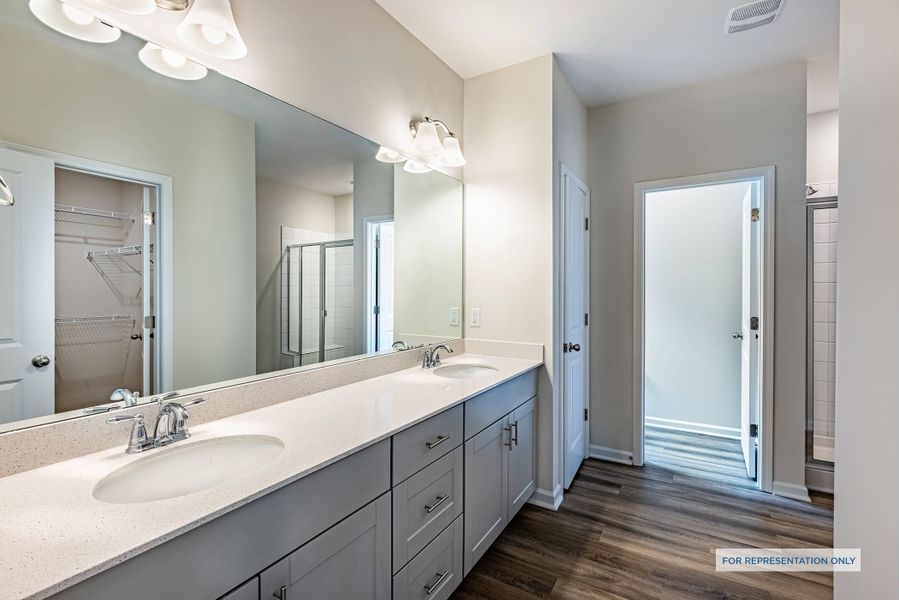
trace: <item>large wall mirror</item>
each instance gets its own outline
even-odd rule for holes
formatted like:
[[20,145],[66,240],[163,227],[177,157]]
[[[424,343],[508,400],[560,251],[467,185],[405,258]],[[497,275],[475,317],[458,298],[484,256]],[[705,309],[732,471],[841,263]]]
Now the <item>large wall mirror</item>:
[[148,70],[137,57],[146,42],[126,34],[112,44],[88,44],[57,34],[33,19],[25,1],[5,4],[0,20],[0,44],[5,84],[0,100],[0,172],[16,203],[0,207],[0,431],[23,425],[23,420],[73,417],[170,391],[213,386],[240,379],[461,337],[462,183],[442,173],[413,174],[375,159],[378,145],[213,71],[199,81],[179,81]]

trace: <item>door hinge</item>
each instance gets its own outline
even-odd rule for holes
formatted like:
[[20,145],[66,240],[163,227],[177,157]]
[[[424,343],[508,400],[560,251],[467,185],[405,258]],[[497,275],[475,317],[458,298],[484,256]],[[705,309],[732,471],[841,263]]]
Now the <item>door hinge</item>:
[[584,221],[585,226],[585,230],[589,230],[589,218],[585,218]]
[[758,222],[760,219],[760,210],[757,208],[752,208],[751,211],[751,222]]
[[144,326],[143,324],[144,329],[155,329],[156,325],[156,319],[154,315],[149,315],[144,317]]
[[380,315],[380,306],[374,306],[373,311],[374,314],[376,315]]
[[380,249],[381,247],[381,242],[380,238],[379,238],[375,240],[375,247],[376,249]]
[[588,421],[588,410],[586,407],[584,410],[584,420],[587,421]]
[[143,221],[145,225],[151,226],[156,224],[156,213],[153,211],[145,211],[143,214]]
[[749,429],[749,436],[753,438],[757,438],[758,436],[758,425],[756,424],[750,424]]
[[760,317],[754,316],[750,318],[750,330],[756,331],[759,330],[760,325],[759,318]]
[[585,326],[589,326],[589,314],[587,313],[585,313],[584,318],[584,324]]

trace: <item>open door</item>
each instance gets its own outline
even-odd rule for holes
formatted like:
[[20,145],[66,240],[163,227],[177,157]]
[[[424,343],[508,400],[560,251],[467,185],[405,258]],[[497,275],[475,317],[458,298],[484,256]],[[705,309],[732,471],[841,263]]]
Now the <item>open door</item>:
[[760,324],[758,318],[760,307],[759,253],[760,249],[759,229],[760,211],[760,183],[752,182],[743,200],[743,227],[741,333],[741,447],[748,476],[757,481],[759,404],[760,382],[759,348],[760,338]]
[[562,214],[563,218],[562,257],[562,292],[563,318],[561,367],[563,380],[562,392],[564,443],[564,488],[568,488],[588,453],[588,347],[589,239],[588,234],[589,188],[563,166],[562,171]]
[[0,205],[0,383],[0,424],[55,413],[54,390],[54,351],[55,347],[54,286],[54,164],[51,160],[11,150],[0,148],[0,174],[15,202],[11,205]]

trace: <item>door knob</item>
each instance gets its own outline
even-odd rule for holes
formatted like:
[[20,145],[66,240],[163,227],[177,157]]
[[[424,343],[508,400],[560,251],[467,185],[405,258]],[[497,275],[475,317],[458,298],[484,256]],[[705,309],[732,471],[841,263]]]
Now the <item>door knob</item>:
[[563,352],[567,353],[568,352],[579,352],[581,348],[579,344],[575,343],[563,343]]
[[31,362],[33,366],[37,368],[41,368],[45,367],[49,365],[51,361],[49,357],[45,355],[37,355],[32,358]]
[[740,339],[740,340],[744,339],[744,336],[742,332],[733,332],[731,335],[733,339]]

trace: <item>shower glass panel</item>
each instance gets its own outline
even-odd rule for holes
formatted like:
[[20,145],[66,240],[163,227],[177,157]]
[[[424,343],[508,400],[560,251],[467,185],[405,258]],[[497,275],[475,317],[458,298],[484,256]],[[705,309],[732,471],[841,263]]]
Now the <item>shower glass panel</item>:
[[834,457],[835,417],[835,357],[836,335],[837,229],[838,213],[836,198],[808,204],[808,310],[807,423],[806,430],[807,462],[823,466],[832,465]]
[[353,240],[341,240],[332,242],[315,242],[288,246],[286,250],[288,281],[287,307],[282,311],[282,317],[286,317],[287,341],[287,352],[294,357],[294,366],[305,366],[356,354],[353,321]]

